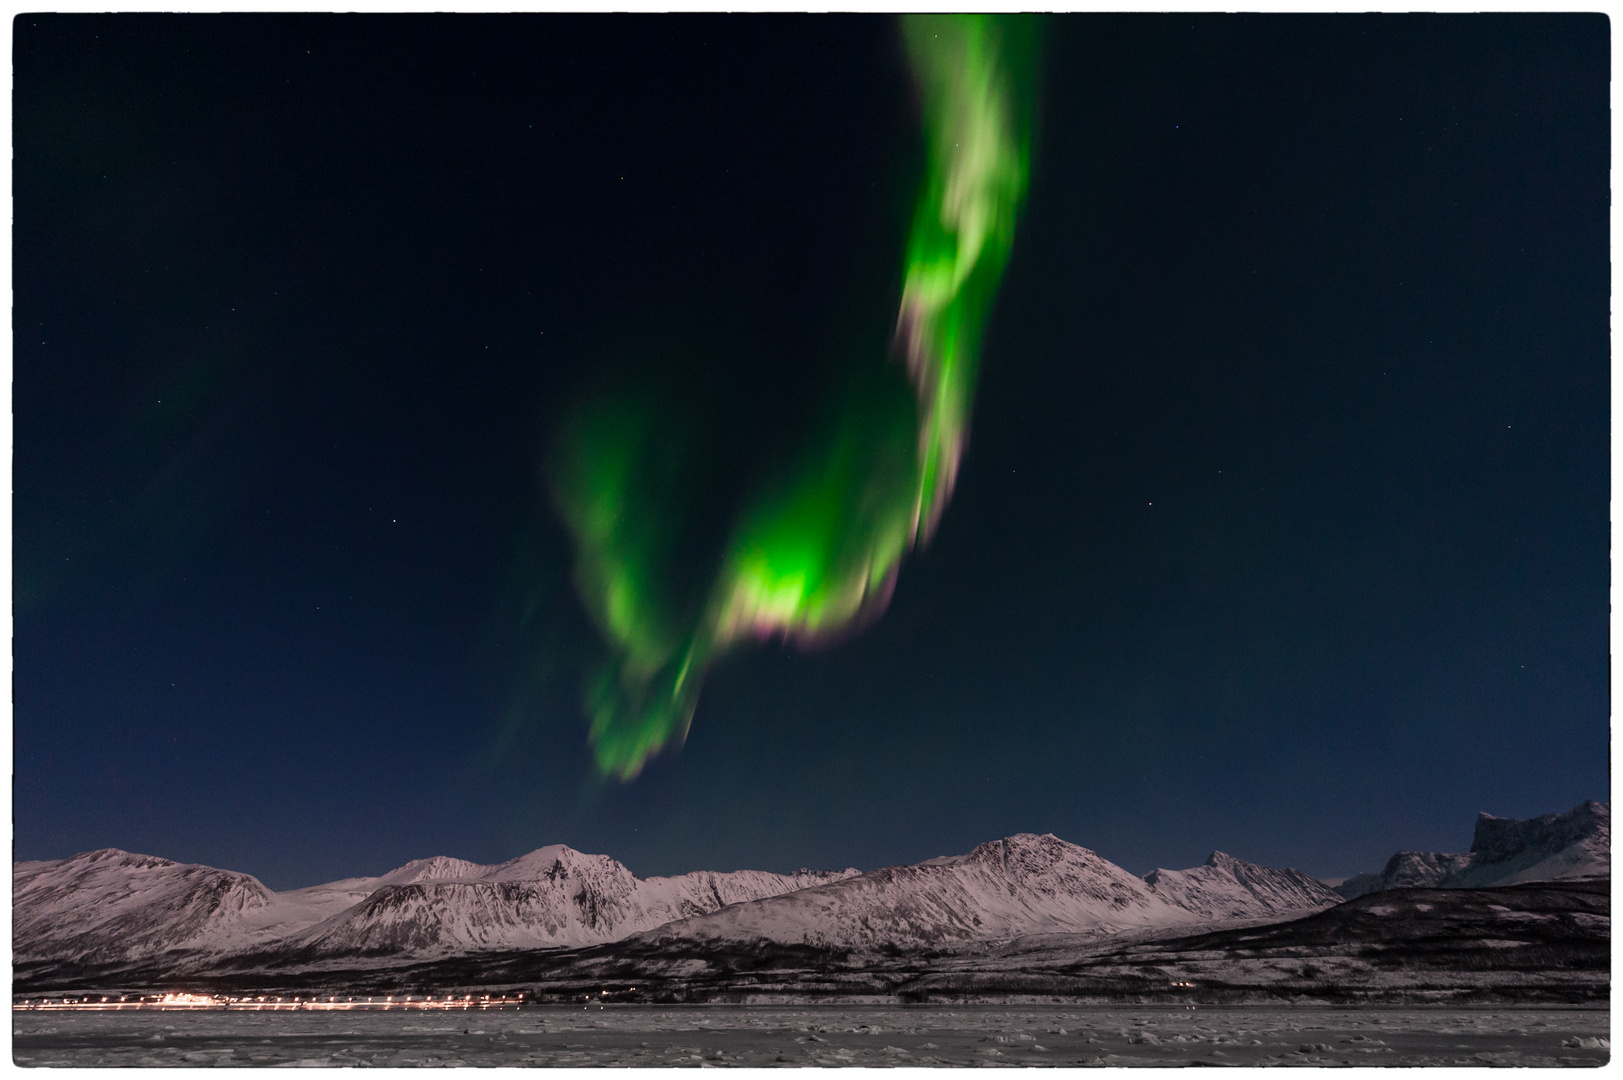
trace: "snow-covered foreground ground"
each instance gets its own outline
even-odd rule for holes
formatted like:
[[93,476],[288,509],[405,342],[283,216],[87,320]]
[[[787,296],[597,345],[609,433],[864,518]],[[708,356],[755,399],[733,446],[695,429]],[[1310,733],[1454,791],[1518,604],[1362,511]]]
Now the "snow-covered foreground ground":
[[1407,1065],[1600,1066],[1609,1060],[1609,1011],[1603,1008],[1430,1008],[961,1006],[614,1006],[585,1008],[545,1007],[433,1015],[402,1013],[230,1013],[224,1012],[14,1013],[13,1059],[21,1066],[412,1066],[489,1065],[586,1066],[1187,1065]]

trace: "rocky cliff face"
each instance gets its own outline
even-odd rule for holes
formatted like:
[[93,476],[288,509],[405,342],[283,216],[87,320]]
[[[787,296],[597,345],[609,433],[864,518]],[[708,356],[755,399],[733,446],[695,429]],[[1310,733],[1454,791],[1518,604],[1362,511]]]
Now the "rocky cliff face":
[[1609,875],[1610,805],[1591,800],[1565,813],[1520,820],[1500,818],[1484,813],[1478,816],[1471,849],[1472,864],[1465,876],[1478,875],[1505,883]]
[[1347,899],[1384,889],[1427,887],[1443,888],[1482,887],[1530,882],[1609,876],[1610,805],[1590,800],[1565,813],[1520,820],[1501,818],[1485,813],[1479,814],[1470,851],[1458,854],[1403,851],[1395,853],[1380,874],[1358,874],[1337,887],[1336,892]]

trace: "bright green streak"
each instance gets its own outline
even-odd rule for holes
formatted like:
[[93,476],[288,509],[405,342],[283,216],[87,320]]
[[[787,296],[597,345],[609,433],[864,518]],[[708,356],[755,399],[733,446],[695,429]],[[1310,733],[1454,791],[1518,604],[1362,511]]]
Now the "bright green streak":
[[904,16],[904,39],[921,98],[927,166],[908,240],[897,335],[913,394],[879,378],[858,384],[786,473],[744,509],[706,602],[684,613],[660,587],[668,556],[669,489],[657,481],[661,458],[646,417],[629,408],[605,408],[583,415],[566,435],[555,473],[554,495],[577,543],[576,586],[614,654],[588,693],[592,739],[601,771],[628,780],[669,741],[686,736],[707,663],[741,637],[780,635],[808,641],[840,631],[882,610],[907,550],[928,539],[950,497],[965,445],[982,335],[1011,247],[1028,174],[1034,23],[1028,17]]
[[1030,93],[1019,93],[1029,79],[1031,23],[981,16],[922,16],[903,19],[908,52],[923,95],[929,170],[909,238],[899,331],[906,346],[909,371],[920,397],[919,539],[927,538],[949,499],[965,444],[981,335],[1013,242],[1016,215],[1028,177]]

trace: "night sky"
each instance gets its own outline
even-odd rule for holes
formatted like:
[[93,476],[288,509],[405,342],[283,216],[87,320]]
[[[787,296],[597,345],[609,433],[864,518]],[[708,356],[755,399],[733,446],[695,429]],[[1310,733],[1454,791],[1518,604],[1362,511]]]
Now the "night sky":
[[937,533],[903,565],[889,609],[863,632],[809,652],[778,642],[732,650],[710,669],[688,739],[627,784],[598,776],[588,742],[581,686],[605,649],[571,582],[574,553],[544,481],[558,426],[582,396],[608,387],[647,394],[694,438],[682,469],[696,575],[754,469],[796,446],[817,398],[847,370],[890,360],[903,243],[922,156],[916,100],[896,23],[872,17],[296,17],[20,16],[15,20],[14,473],[15,857],[55,858],[107,846],[250,872],[275,889],[382,871],[435,853],[494,863],[551,842],[615,856],[639,874],[909,863],[1022,831],[1057,833],[1137,872],[1198,864],[1212,850],[1329,877],[1378,868],[1395,849],[1465,850],[1477,811],[1522,818],[1608,797],[1608,30],[1604,16],[1062,17],[1047,21],[1028,197],[986,337],[968,452]]

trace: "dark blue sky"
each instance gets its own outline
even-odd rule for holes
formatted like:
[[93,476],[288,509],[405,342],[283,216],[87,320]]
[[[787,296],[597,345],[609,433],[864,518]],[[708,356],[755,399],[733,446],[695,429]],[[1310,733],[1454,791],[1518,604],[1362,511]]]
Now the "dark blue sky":
[[21,16],[15,21],[15,856],[28,860],[111,846],[252,872],[276,889],[383,870],[427,854],[496,861],[551,842],[616,856],[638,872],[890,864],[950,853],[1017,831],[1056,832],[1136,871],[1196,864],[1212,849],[1327,876],[1377,868],[1396,847],[1463,850],[1477,810],[1523,817],[1608,797],[1608,30],[1604,17],[1072,17],[1050,20],[1032,187],[990,332],[964,472],[933,544],[904,567],[890,611],[865,634],[812,654],[772,645],[732,653],[711,672],[687,743],[627,787],[592,779],[579,686],[602,648],[571,590],[569,543],[548,505],[539,470],[553,424],[585,386],[662,379],[720,437],[709,485],[722,507],[743,463],[782,451],[839,358],[884,352],[919,145],[896,27],[881,18]]

